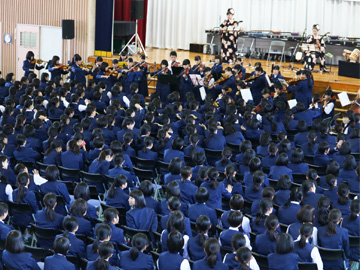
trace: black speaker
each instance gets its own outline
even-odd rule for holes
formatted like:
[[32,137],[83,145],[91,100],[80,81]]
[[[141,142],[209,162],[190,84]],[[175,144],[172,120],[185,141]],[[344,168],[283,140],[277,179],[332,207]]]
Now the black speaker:
[[132,0],[131,3],[131,19],[133,19],[138,20],[143,19],[144,9],[144,0]]
[[354,63],[340,60],[339,63],[338,75],[340,76],[344,76],[353,78],[357,78],[360,79],[360,63]]
[[62,38],[65,39],[74,39],[74,20],[62,20]]

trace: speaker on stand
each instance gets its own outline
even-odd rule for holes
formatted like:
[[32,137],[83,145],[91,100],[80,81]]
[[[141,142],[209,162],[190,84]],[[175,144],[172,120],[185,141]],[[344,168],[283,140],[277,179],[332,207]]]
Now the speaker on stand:
[[68,60],[70,60],[71,62],[70,47],[70,40],[73,39],[74,39],[74,20],[62,20],[62,38],[65,40],[67,40],[67,50]]

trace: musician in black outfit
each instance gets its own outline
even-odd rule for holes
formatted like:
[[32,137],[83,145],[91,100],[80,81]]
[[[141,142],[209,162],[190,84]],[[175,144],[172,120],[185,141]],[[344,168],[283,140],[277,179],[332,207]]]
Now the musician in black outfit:
[[306,68],[311,70],[312,71],[316,64],[316,59],[319,58],[320,72],[325,72],[327,71],[325,65],[325,42],[323,38],[319,34],[320,27],[318,24],[314,24],[313,27],[313,35],[310,36],[307,41],[310,44],[315,44],[315,54],[311,54],[311,57],[312,61],[307,61],[306,64]]

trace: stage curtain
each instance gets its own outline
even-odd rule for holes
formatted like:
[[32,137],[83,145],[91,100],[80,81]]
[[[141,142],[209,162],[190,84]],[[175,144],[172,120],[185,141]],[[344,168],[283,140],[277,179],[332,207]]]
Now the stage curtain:
[[305,28],[308,35],[312,34],[312,24],[320,24],[321,29],[320,34],[329,32],[333,35],[352,37],[359,37],[360,15],[360,2],[352,1],[326,0],[317,1],[309,0],[195,0],[148,0],[146,45],[152,47],[175,49],[182,49],[189,50],[189,43],[207,43],[206,29],[212,29],[219,26],[226,18],[226,10],[231,7],[235,9],[235,20],[244,21],[241,25],[245,30],[280,30],[284,32],[297,32],[301,35]]
[[104,51],[111,52],[112,41],[113,21],[113,17],[108,15],[113,13],[113,0],[96,0],[96,15],[95,38],[95,50],[100,51]]
[[[117,21],[131,21],[131,0],[115,0],[114,13],[114,20]],[[148,0],[144,0],[144,19],[140,20],[138,20],[138,33],[143,44],[145,47],[146,34],[147,16],[148,4]]]

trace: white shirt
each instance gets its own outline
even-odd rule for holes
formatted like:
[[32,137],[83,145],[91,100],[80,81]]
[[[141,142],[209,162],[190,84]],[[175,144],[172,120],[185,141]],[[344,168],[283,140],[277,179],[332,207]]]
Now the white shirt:
[[[313,230],[313,234],[312,238],[313,236],[313,241],[312,245],[317,246],[318,244],[318,231],[316,227],[314,225]],[[289,229],[291,225],[292,224],[290,224],[287,229],[286,233],[288,233]]]
[[[323,270],[323,264],[318,248],[315,246],[314,246],[311,252],[311,257],[313,262],[317,264],[317,266],[318,270]],[[300,239],[300,234],[299,237],[293,242],[298,242]],[[308,243],[308,240],[305,241]]]
[[47,180],[39,175],[34,174],[33,177],[34,183],[39,186],[47,182]]
[[13,187],[12,189],[11,185],[7,184],[5,189],[5,193],[8,197],[9,202],[10,201],[13,201],[12,192],[13,194]]
[[[260,268],[255,258],[252,255],[252,259],[251,257],[250,262],[249,269],[254,270],[260,270]],[[225,254],[223,261],[224,264],[226,259],[226,258],[228,254]],[[233,253],[236,254],[236,252]]]
[[[250,244],[250,241],[247,235],[245,234],[242,235],[244,236],[246,241],[245,246],[246,247],[250,249],[251,251],[252,249],[252,248]],[[236,227],[229,227],[229,231],[230,230],[238,231],[240,229]],[[221,241],[219,237],[219,242],[221,246]]]
[[334,104],[335,103],[331,102],[330,103],[329,102],[325,108],[324,106],[324,110],[325,114],[330,114],[331,112],[334,108]]

